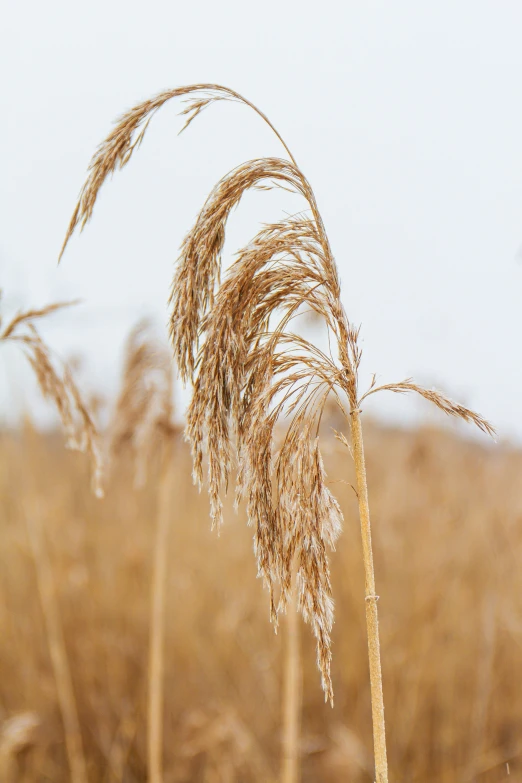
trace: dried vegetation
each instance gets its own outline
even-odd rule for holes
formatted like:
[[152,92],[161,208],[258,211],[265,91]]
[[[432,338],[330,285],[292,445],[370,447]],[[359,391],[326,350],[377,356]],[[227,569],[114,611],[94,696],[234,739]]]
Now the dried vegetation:
[[[522,586],[520,564],[522,553],[522,454],[504,445],[490,450],[434,429],[408,433],[380,429],[368,423],[365,429],[368,469],[373,479],[374,547],[379,584],[384,677],[389,733],[390,779],[415,783],[491,783],[522,776],[522,698],[516,685],[522,670]],[[64,451],[62,439],[28,432],[0,435],[0,508],[2,557],[0,561],[0,740],[5,766],[16,781],[70,781],[57,693],[21,499],[40,509],[76,698],[89,780],[141,783],[146,780],[151,586],[154,557],[153,523],[156,516],[161,469],[159,453],[150,461],[147,483],[134,491],[135,462],[130,442],[122,449],[101,502],[91,495],[89,469],[82,456]],[[190,456],[179,438],[172,467],[173,528],[168,549],[164,690],[165,706],[164,774],[166,780],[262,783],[279,778],[284,633],[274,636],[266,619],[266,596],[252,566],[251,534],[225,501],[226,523],[219,538],[208,533],[207,501],[190,486]],[[312,640],[303,632],[304,693],[301,740],[302,781],[371,783],[372,741],[364,608],[360,599],[364,576],[361,558],[354,468],[346,447],[330,440],[323,458],[344,515],[344,530],[331,565],[338,618],[332,632],[335,709],[324,704],[317,683]],[[327,415],[325,425],[339,428],[342,420]]]

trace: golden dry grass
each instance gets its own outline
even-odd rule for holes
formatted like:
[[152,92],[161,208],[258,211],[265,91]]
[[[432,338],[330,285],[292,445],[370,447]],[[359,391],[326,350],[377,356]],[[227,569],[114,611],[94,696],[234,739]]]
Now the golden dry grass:
[[[34,373],[41,395],[45,399],[53,404],[59,416],[66,439],[67,447],[89,453],[93,466],[93,489],[98,496],[102,497],[102,463],[98,435],[94,421],[73,378],[70,368],[62,363],[53,353],[51,349],[41,338],[37,326],[39,320],[78,302],[50,303],[42,308],[21,310],[4,323],[3,315],[0,311],[0,343],[9,342],[17,344],[25,355]],[[0,288],[0,300],[3,293]]]
[[[506,447],[488,449],[439,431],[400,432],[367,425],[366,446],[374,524],[374,550],[379,579],[383,666],[391,780],[446,783],[505,781],[522,779],[522,692],[518,685],[522,671],[522,453]],[[61,438],[28,433],[4,433],[0,439],[0,722],[0,760],[5,780],[66,781],[69,776],[62,724],[32,555],[23,518],[24,508],[31,508],[45,534],[76,699],[89,781],[146,781],[147,731],[146,725],[151,583],[159,465],[151,464],[145,488],[133,490],[134,465],[130,455],[116,466],[103,502],[92,496],[87,460],[64,450]],[[189,453],[179,439],[174,459],[166,617],[164,770],[166,781],[277,781],[280,761],[284,623],[277,637],[270,625],[263,586],[254,576],[251,530],[228,507],[220,538],[209,531],[208,500],[191,486]],[[334,484],[344,515],[344,532],[332,561],[337,620],[333,630],[335,699],[333,711],[325,702],[316,675],[313,639],[302,633],[304,677],[301,748],[303,781],[370,781],[373,761],[364,606],[364,580],[356,497],[347,483]],[[324,456],[330,479],[354,480],[352,462],[340,443]]]

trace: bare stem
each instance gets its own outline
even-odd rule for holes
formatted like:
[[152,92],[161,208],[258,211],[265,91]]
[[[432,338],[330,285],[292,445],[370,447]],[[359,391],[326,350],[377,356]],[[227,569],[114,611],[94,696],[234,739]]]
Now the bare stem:
[[378,598],[376,594],[372,548],[370,518],[362,430],[359,410],[354,410],[351,414],[351,432],[356,473],[365,575],[365,596],[372,710],[375,766],[376,783],[388,783],[388,776],[383,694],[380,651],[377,602]]
[[36,571],[38,589],[44,620],[50,655],[57,691],[59,705],[64,728],[66,749],[72,783],[87,783],[86,765],[83,751],[80,727],[70,668],[66,650],[51,565],[39,514],[36,504],[24,504],[24,515]]
[[172,443],[166,443],[162,455],[161,476],[158,501],[156,534],[154,550],[153,575],[151,602],[151,621],[149,663],[148,730],[148,783],[163,783],[162,759],[163,743],[163,690],[164,668],[165,606],[167,563],[168,551],[167,547],[170,516],[172,512],[171,505],[171,472],[172,464],[171,455]]
[[299,621],[295,580],[294,581],[294,588],[287,609],[283,707],[283,748],[282,771],[282,783],[300,783],[299,748],[301,698],[301,671],[300,648]]

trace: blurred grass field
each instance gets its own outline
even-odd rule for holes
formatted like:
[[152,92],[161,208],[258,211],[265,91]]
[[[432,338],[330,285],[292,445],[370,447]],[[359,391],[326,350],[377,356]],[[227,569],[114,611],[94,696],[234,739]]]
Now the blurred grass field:
[[[404,783],[522,780],[522,452],[506,445],[487,447],[429,427],[407,432],[366,423],[365,433],[373,524],[391,780]],[[101,502],[91,494],[88,462],[80,455],[65,450],[59,435],[43,435],[28,428],[0,434],[0,768],[4,781],[69,781],[63,731],[36,575],[35,559],[28,534],[35,519],[44,534],[74,686],[90,782],[139,783],[146,780],[146,710],[151,571],[159,466],[151,464],[146,487],[134,490],[131,459],[119,462]],[[192,486],[189,453],[179,436],[172,471],[166,647],[164,764],[166,782],[255,783],[278,780],[281,749],[281,685],[285,622],[276,636],[268,618],[268,597],[256,575],[251,535],[242,512],[236,515],[227,503],[224,529],[219,537],[210,531],[207,497]],[[301,624],[303,675],[301,755],[303,782],[372,781],[372,738],[364,605],[364,581],[352,463],[347,453],[333,440],[325,464],[345,515],[344,532],[332,560],[336,606],[333,670],[335,707],[324,704],[311,630]]]

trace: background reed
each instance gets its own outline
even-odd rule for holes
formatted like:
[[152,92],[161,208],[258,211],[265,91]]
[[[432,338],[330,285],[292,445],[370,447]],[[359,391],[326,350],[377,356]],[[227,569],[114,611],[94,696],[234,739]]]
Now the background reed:
[[[83,751],[81,731],[69,662],[63,635],[59,604],[56,595],[53,572],[48,553],[44,526],[41,519],[41,499],[32,484],[33,478],[18,455],[14,466],[26,480],[21,493],[22,516],[26,528],[36,572],[39,598],[45,624],[50,655],[64,730],[70,776],[72,783],[87,783],[87,770]],[[24,351],[32,368],[40,390],[44,398],[52,402],[61,420],[62,427],[66,435],[66,447],[89,452],[93,465],[93,489],[98,496],[102,495],[101,481],[102,465],[98,434],[91,415],[67,366],[59,362],[39,335],[35,322],[73,303],[53,303],[42,308],[22,311],[14,315],[4,327],[0,316],[0,343],[14,342]],[[30,438],[36,437],[28,421],[26,428]],[[4,770],[6,776],[11,772]]]
[[[393,727],[388,740],[390,779],[426,783],[461,783],[473,776],[480,783],[515,780],[522,774],[522,697],[515,685],[522,670],[522,577],[519,565],[522,554],[522,452],[506,443],[492,449],[431,427],[413,431],[385,429],[366,420],[365,443],[375,527],[373,545],[379,585],[387,723]],[[33,728],[11,749],[15,780],[40,781],[43,776],[61,783],[70,780],[64,733],[29,539],[24,523],[22,497],[37,503],[42,516],[90,780],[142,783],[147,779],[148,662],[150,639],[150,591],[153,575],[154,525],[160,476],[159,452],[149,462],[148,480],[134,490],[135,463],[129,443],[116,462],[102,504],[92,495],[89,467],[82,455],[64,450],[61,435],[0,431],[0,637],[0,737],[9,742],[11,721],[30,714]],[[279,780],[282,741],[281,696],[285,650],[285,624],[275,637],[266,618],[266,593],[252,568],[251,535],[241,514],[236,520],[229,499],[224,501],[225,524],[219,537],[208,535],[207,499],[192,488],[190,452],[181,443],[173,458],[172,490],[176,505],[175,532],[168,544],[164,673],[164,776],[175,781],[238,780],[253,783]],[[302,781],[372,783],[372,739],[360,540],[354,466],[346,447],[330,440],[323,457],[346,521],[331,568],[338,620],[332,630],[335,708],[324,704],[316,673],[314,641],[304,628],[301,636],[303,683],[300,748]],[[339,417],[328,410],[326,424],[339,430]]]
[[158,486],[151,593],[147,723],[148,727],[148,780],[152,783],[163,783],[163,742],[165,613],[169,531],[173,508],[172,482],[173,458],[177,428],[173,420],[173,376],[171,359],[161,342],[155,338],[150,324],[144,320],[133,329],[127,341],[121,388],[109,430],[109,462],[113,467],[125,446],[130,444],[135,464],[135,485],[140,486],[145,483],[151,459],[160,456],[160,477]]
[[296,783],[300,780],[301,730],[300,726],[302,698],[302,668],[300,638],[299,617],[296,597],[294,590],[287,609],[287,615],[284,630],[284,665],[282,737],[283,751],[281,778],[282,783]]

